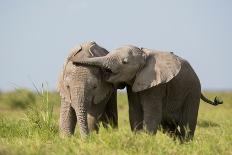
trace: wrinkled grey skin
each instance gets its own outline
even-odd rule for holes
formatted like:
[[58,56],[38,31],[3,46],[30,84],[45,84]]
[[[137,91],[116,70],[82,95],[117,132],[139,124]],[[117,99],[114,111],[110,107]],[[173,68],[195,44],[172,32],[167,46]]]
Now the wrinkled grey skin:
[[97,130],[98,132],[98,122],[102,121],[104,126],[105,125],[109,124],[116,128],[118,124],[117,107],[117,93],[112,84],[106,82],[104,78],[104,73],[102,69],[97,67],[89,66],[77,65],[73,63],[70,59],[82,60],[84,58],[95,57],[100,56],[104,56],[109,53],[103,48],[99,46],[94,42],[87,42],[75,47],[71,52],[65,62],[64,67],[59,79],[58,84],[58,89],[60,93],[61,99],[60,122],[60,132],[61,136],[71,135],[74,134],[75,127],[77,121],[80,129],[81,136],[85,136],[90,132],[88,131]]
[[[215,105],[222,103],[218,101],[213,102],[204,97],[201,93],[201,87],[199,79],[193,69],[187,61],[169,52],[164,52],[147,49],[142,49],[129,45],[117,49],[106,56],[96,58],[84,59],[80,61],[73,59],[73,61],[77,63],[97,66],[103,68],[108,69],[109,73],[107,81],[117,85],[123,82],[127,84],[127,89],[129,105],[129,116],[131,128],[134,131],[140,130],[144,128],[148,133],[156,133],[159,125],[161,124],[164,131],[169,133],[182,139],[192,139],[196,127],[199,105],[201,97],[206,102]],[[179,126],[180,132],[178,129]]]

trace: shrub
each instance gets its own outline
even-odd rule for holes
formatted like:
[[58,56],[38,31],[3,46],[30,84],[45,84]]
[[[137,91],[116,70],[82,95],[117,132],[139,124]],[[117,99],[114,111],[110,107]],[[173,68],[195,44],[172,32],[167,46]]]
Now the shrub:
[[33,92],[30,91],[25,89],[17,89],[17,90],[10,92],[4,93],[4,95],[1,95],[1,102],[3,102],[3,103],[8,105],[12,108],[19,108],[24,109],[28,107],[30,105],[31,105],[35,104],[36,100],[36,98]]
[[47,89],[46,90],[42,84],[42,89],[41,94],[39,91],[37,97],[37,101],[35,105],[29,106],[28,110],[25,113],[32,127],[33,128],[37,129],[38,132],[42,131],[42,132],[46,131],[54,133],[56,133],[58,129],[56,126],[56,124],[53,115],[54,103],[56,102],[50,102],[49,98],[49,94],[50,94]]

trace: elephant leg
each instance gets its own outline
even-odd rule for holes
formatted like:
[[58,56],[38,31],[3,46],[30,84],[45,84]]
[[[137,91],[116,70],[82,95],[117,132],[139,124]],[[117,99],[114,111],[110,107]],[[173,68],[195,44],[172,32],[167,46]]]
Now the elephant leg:
[[93,116],[89,114],[87,114],[88,126],[88,128],[90,132],[95,131],[98,133],[99,129],[99,126],[98,126],[96,117]]
[[98,134],[99,128],[99,123],[102,122],[102,125],[106,128],[107,128],[109,123],[111,126],[111,122],[113,125],[113,119],[112,117],[116,116],[115,120],[116,119],[115,121],[117,121],[117,112],[114,116],[113,114],[115,114],[110,112],[112,112],[111,105],[108,105],[108,103],[103,102],[101,103],[95,104],[91,104],[91,105],[88,109],[88,118],[87,116],[88,122],[88,127],[90,131],[94,131],[95,130]]
[[62,99],[61,100],[60,118],[60,126],[59,124],[60,132],[61,136],[68,136],[74,134],[74,132],[76,124],[77,121],[75,112],[73,108],[71,107],[70,103],[66,102],[64,98]]
[[145,130],[146,131],[151,134],[156,134],[159,124],[160,126],[162,115],[162,99],[149,100],[149,98],[143,98],[143,103],[142,101],[143,106],[144,116],[144,121],[143,123]]
[[177,123],[168,121],[162,121],[161,123],[163,131],[163,133],[167,133],[169,136],[174,138],[174,139],[182,137],[181,136],[181,134],[177,127],[178,127]]
[[195,95],[189,94],[186,99],[184,104],[182,117],[179,126],[180,126],[181,138],[182,140],[187,141],[192,140],[192,138],[193,138],[196,126],[198,114],[199,105],[200,101],[200,94],[199,97]]
[[71,105],[75,111],[77,123],[80,129],[80,133],[81,137],[85,138],[89,133],[88,127],[87,114],[87,110],[88,100],[87,100],[85,95],[86,95],[85,89],[80,87],[71,87],[70,91],[71,93],[72,105]]
[[117,103],[117,90],[113,90],[115,91],[111,94],[111,96],[109,100],[105,106],[104,113],[102,115],[100,120],[101,120],[104,127],[106,128],[108,127],[108,123],[112,128],[117,128],[118,126],[118,120]]
[[131,129],[132,131],[136,131],[135,132],[143,129],[143,110],[138,93],[132,92],[131,86],[127,86],[127,90],[129,106],[129,117]]

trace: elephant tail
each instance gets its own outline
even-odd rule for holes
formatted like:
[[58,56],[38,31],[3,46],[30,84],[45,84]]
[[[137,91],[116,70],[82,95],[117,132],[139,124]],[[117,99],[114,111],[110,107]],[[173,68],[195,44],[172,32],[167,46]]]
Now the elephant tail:
[[207,98],[201,93],[201,99],[205,102],[210,104],[216,106],[220,104],[223,104],[223,102],[220,98],[216,96],[214,100],[215,101],[212,101]]

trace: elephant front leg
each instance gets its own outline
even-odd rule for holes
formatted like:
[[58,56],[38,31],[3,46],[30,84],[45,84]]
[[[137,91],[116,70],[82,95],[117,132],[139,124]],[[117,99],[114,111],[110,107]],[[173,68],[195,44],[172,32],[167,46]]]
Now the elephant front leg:
[[142,130],[143,128],[143,110],[138,93],[133,92],[131,88],[131,86],[127,86],[128,99],[129,105],[129,118],[130,122],[131,130],[135,132],[138,131]]
[[76,124],[77,121],[75,112],[73,108],[71,106],[69,102],[66,102],[64,98],[62,99],[61,100],[60,118],[60,122],[59,126],[60,134],[61,137],[68,136],[74,134],[74,132]]
[[131,130],[135,132],[139,131],[143,129],[143,116],[142,105],[141,107],[140,103],[136,102],[129,102],[129,118],[130,122]]
[[162,99],[152,99],[152,100],[146,97],[147,98],[142,98],[144,99],[142,104],[143,106],[144,115],[144,119],[143,123],[144,129],[145,131],[151,134],[156,134],[159,125],[160,125],[162,117]]

